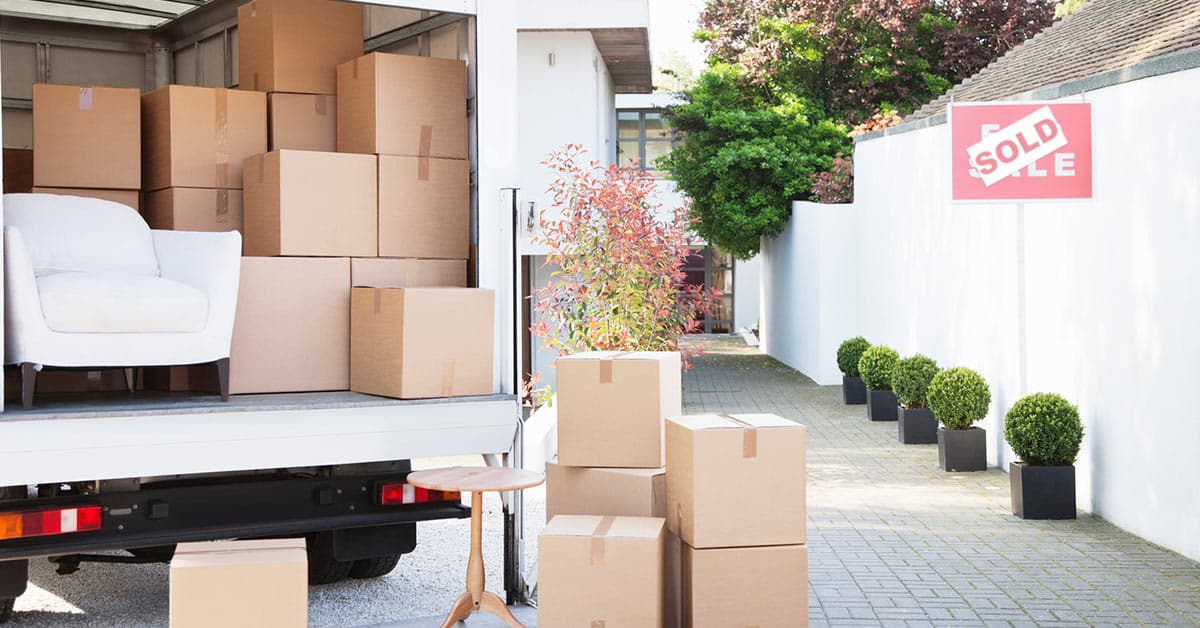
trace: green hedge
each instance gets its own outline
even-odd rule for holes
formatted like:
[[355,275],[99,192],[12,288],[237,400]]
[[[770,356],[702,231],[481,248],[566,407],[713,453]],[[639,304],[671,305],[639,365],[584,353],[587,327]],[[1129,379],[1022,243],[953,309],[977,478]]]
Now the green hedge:
[[932,379],[927,389],[927,401],[935,416],[947,429],[968,429],[977,421],[986,416],[991,399],[990,390],[985,380],[973,370],[963,367],[957,367],[938,372]]
[[861,336],[845,340],[839,347],[837,353],[837,362],[839,369],[845,376],[852,377],[859,377],[858,363],[863,353],[870,347],[870,343]]
[[889,347],[880,345],[868,348],[862,355],[858,364],[858,369],[867,388],[871,390],[885,390],[890,389],[892,381],[892,372],[899,358],[898,353]]
[[901,404],[908,409],[926,408],[926,396],[929,383],[939,370],[937,363],[932,359],[920,354],[899,360],[893,372],[892,388]]
[[1079,451],[1084,431],[1077,408],[1055,393],[1035,393],[1019,399],[1006,414],[1004,431],[1006,440],[1023,462],[1032,465],[1070,465],[1074,463]]

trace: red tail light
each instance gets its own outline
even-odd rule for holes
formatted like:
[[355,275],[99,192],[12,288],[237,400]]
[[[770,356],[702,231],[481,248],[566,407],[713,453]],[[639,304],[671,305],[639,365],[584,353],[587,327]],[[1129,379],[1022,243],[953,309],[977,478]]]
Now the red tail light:
[[420,488],[404,483],[390,483],[381,485],[379,495],[379,504],[388,506],[450,501],[454,502],[461,501],[461,493],[457,492],[439,491]]
[[83,507],[34,511],[0,513],[0,540],[62,534],[95,530],[100,529],[102,521],[100,506],[85,506]]

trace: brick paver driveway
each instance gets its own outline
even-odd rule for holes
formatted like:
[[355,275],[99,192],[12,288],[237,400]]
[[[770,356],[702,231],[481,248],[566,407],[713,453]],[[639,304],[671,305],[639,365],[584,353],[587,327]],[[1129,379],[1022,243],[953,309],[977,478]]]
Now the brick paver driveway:
[[685,377],[685,412],[772,412],[807,425],[811,625],[1043,625],[1200,625],[1200,564],[1135,537],[1095,517],[1083,515],[1075,521],[1022,521],[1011,516],[1007,475],[999,471],[950,475],[938,469],[936,446],[905,446],[898,443],[895,423],[869,423],[863,406],[843,406],[838,387],[819,387],[800,374],[744,345],[740,339],[704,338],[706,353]]

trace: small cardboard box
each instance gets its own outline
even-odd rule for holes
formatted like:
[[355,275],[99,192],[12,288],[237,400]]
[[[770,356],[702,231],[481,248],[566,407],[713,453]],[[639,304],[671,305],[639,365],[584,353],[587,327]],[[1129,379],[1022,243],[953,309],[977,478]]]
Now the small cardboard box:
[[558,434],[558,463],[566,466],[597,467],[657,468],[664,466],[662,433],[664,418],[682,413],[681,355],[676,352],[587,352],[561,358],[556,361]]
[[140,193],[136,190],[118,190],[71,188],[57,188],[33,187],[32,193],[40,193],[66,195],[100,199],[115,202],[132,208],[136,210],[140,209]]
[[483,395],[493,393],[494,294],[491,290],[460,288],[373,288],[355,287],[352,296],[351,334],[351,391],[404,399]]
[[335,94],[337,65],[362,55],[364,39],[362,6],[355,2],[338,2],[326,0],[254,0],[238,7],[238,70],[239,88],[258,91],[315,94]]
[[466,65],[464,61],[382,53],[373,53],[339,65],[337,69],[338,151],[344,152],[458,159],[467,159]]
[[667,526],[693,548],[702,548],[801,544],[806,543],[805,426],[771,414],[671,416],[666,423]]
[[411,287],[467,287],[466,259],[450,260],[373,258],[354,258],[351,263],[351,284],[356,287],[400,288]]
[[561,466],[555,462],[546,462],[546,517],[547,521],[560,514],[665,517],[666,502],[664,469],[590,468]]
[[143,190],[152,191],[170,187],[241,189],[243,185],[243,161],[248,157],[267,152],[266,94],[258,92],[178,85],[171,85],[142,96],[143,153]]
[[35,84],[32,93],[33,119],[33,185],[43,187],[137,190],[141,187],[141,137],[140,92],[136,89]]
[[391,257],[465,259],[469,253],[470,206],[470,183],[468,162],[464,160],[390,156],[379,155],[379,255]]
[[375,257],[378,249],[376,156],[309,151],[282,150],[251,157],[245,161],[246,185],[244,192],[244,251],[247,256],[298,256]]
[[267,258],[243,257],[230,360],[230,394],[345,390],[349,387],[350,265],[348,258]]
[[608,626],[657,628],[663,624],[663,554],[664,532],[663,520],[658,518],[559,515],[549,522],[538,537],[538,625],[547,627]]
[[168,188],[145,194],[143,212],[148,224],[153,229],[214,232],[218,231],[243,230],[243,213],[242,190],[191,188]]
[[171,628],[209,628],[213,626],[257,628],[293,628],[307,626],[307,559],[304,538],[288,539],[179,543],[170,565],[169,618]]
[[808,626],[808,558],[806,545],[794,545],[761,547],[696,549],[684,544],[681,549],[680,586],[681,625],[687,628],[725,628],[731,626],[757,626],[761,628],[794,628]]
[[337,150],[336,141],[336,97],[328,94],[309,94],[273,93],[268,95],[268,150],[292,149],[333,152]]

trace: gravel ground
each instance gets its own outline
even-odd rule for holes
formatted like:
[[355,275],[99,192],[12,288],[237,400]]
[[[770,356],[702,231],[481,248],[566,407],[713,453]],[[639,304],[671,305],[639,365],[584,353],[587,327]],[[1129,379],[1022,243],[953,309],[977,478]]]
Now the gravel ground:
[[[329,627],[394,625],[403,626],[437,626],[465,586],[465,574],[469,548],[469,519],[420,523],[417,528],[418,540],[416,551],[405,556],[392,574],[376,580],[350,580],[309,589],[310,626]],[[138,565],[84,564],[79,572],[68,576],[55,575],[53,565],[44,560],[31,561],[29,590],[17,600],[12,624],[13,628],[59,627],[109,627],[134,628],[166,626],[168,622],[168,566],[164,564]],[[503,525],[499,496],[491,492],[484,498],[484,557],[489,589],[503,595],[503,572],[502,559]],[[544,489],[526,490],[526,572],[532,574],[536,569],[536,538],[544,524]],[[414,461],[415,468],[479,463],[477,458]],[[534,619],[529,609],[519,609],[522,619]],[[492,622],[471,620],[468,626],[487,626]]]

